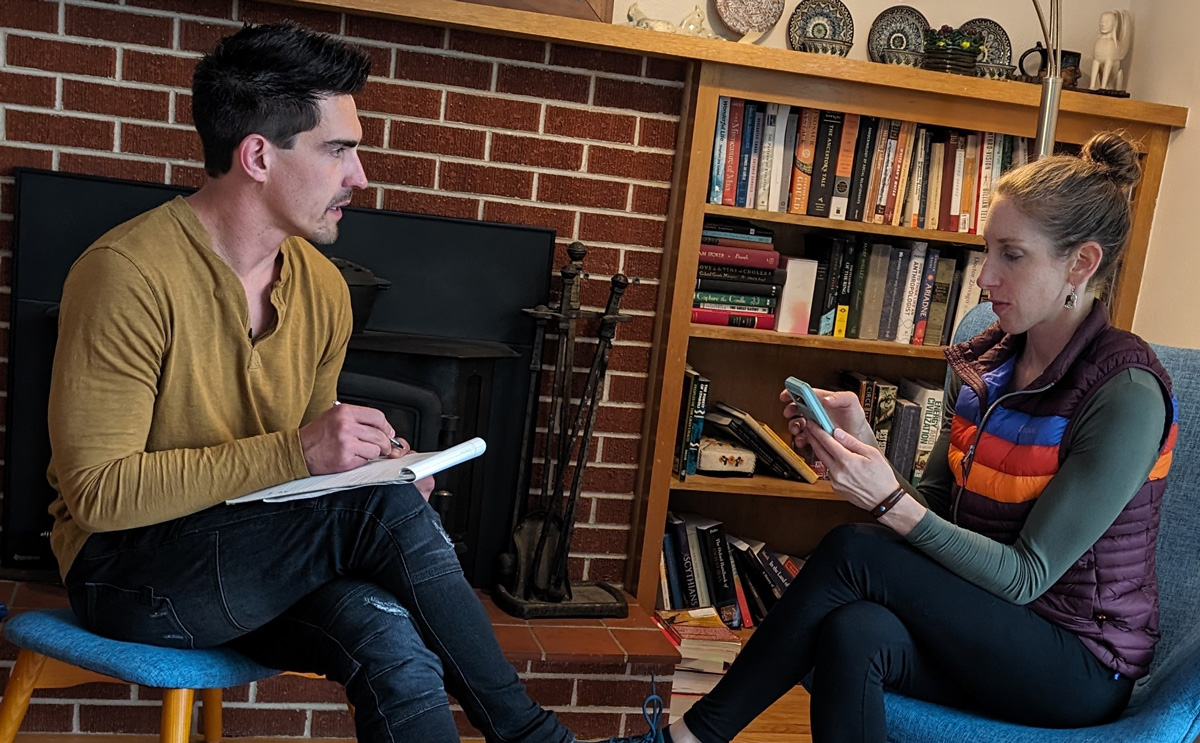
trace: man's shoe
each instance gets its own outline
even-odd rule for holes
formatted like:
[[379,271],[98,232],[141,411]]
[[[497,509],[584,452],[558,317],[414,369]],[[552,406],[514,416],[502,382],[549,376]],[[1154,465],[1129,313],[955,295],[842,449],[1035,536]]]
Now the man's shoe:
[[643,704],[643,715],[648,727],[648,732],[635,736],[613,737],[594,743],[669,743],[669,733],[658,727],[664,708],[663,700],[656,694],[656,683],[652,679],[652,688],[651,695],[647,697]]

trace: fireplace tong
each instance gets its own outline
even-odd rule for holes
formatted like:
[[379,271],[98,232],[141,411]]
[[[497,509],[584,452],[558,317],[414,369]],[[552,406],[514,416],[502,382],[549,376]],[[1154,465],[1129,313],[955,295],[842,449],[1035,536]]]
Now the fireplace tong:
[[[586,248],[576,241],[567,248],[571,262],[561,269],[562,293],[558,308],[552,310],[542,305],[525,311],[537,322],[519,482],[522,486],[514,511],[513,552],[501,556],[498,568],[499,581],[493,600],[511,614],[522,618],[545,617],[625,617],[629,609],[621,592],[605,582],[570,582],[568,575],[568,557],[596,413],[617,325],[633,318],[619,314],[619,304],[630,281],[622,274],[613,275],[605,310],[600,313],[580,309],[579,285]],[[556,359],[550,385],[550,415],[544,440],[539,494],[534,508],[522,517],[520,507],[526,501],[524,485],[537,443],[535,428],[541,387],[542,357],[545,335],[551,322],[557,329]],[[578,319],[599,319],[597,345],[577,404],[572,411],[573,371]]]

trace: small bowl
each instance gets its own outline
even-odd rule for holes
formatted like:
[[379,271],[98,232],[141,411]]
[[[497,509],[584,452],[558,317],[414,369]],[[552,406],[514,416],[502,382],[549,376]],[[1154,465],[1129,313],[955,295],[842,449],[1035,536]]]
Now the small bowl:
[[879,51],[880,61],[885,64],[914,67],[918,68],[922,66],[924,57],[923,53],[915,51],[902,49],[884,49]]
[[817,38],[803,37],[800,41],[800,50],[807,52],[842,57],[846,57],[852,47],[852,43],[839,41],[831,39],[821,39]]
[[978,63],[975,68],[975,73],[977,77],[995,80],[1002,80],[1010,78],[1015,69],[1013,65],[988,64]]

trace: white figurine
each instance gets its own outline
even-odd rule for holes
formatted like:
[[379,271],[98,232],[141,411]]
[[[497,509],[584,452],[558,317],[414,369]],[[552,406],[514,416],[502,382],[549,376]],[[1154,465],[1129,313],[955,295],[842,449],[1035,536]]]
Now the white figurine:
[[640,28],[668,33],[676,33],[678,30],[675,25],[665,20],[653,19],[648,18],[640,9],[636,1],[628,7],[627,16],[633,26]]
[[1100,33],[1094,45],[1091,78],[1091,85],[1093,90],[1108,89],[1110,78],[1114,81],[1113,90],[1123,90],[1124,74],[1122,63],[1130,51],[1133,31],[1133,15],[1127,10],[1115,10],[1102,13],[1099,24]]
[[633,26],[640,28],[668,33],[676,33],[704,38],[722,38],[713,32],[706,24],[706,16],[699,6],[695,6],[694,10],[681,21],[677,26],[665,20],[653,19],[649,18],[640,9],[636,1],[628,7],[627,17]]

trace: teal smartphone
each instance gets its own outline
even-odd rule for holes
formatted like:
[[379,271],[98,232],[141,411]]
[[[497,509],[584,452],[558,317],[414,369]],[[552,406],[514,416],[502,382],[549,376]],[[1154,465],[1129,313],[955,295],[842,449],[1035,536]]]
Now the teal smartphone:
[[785,388],[788,393],[804,418],[815,423],[832,436],[834,430],[834,424],[809,384],[795,377],[788,377],[785,381]]

